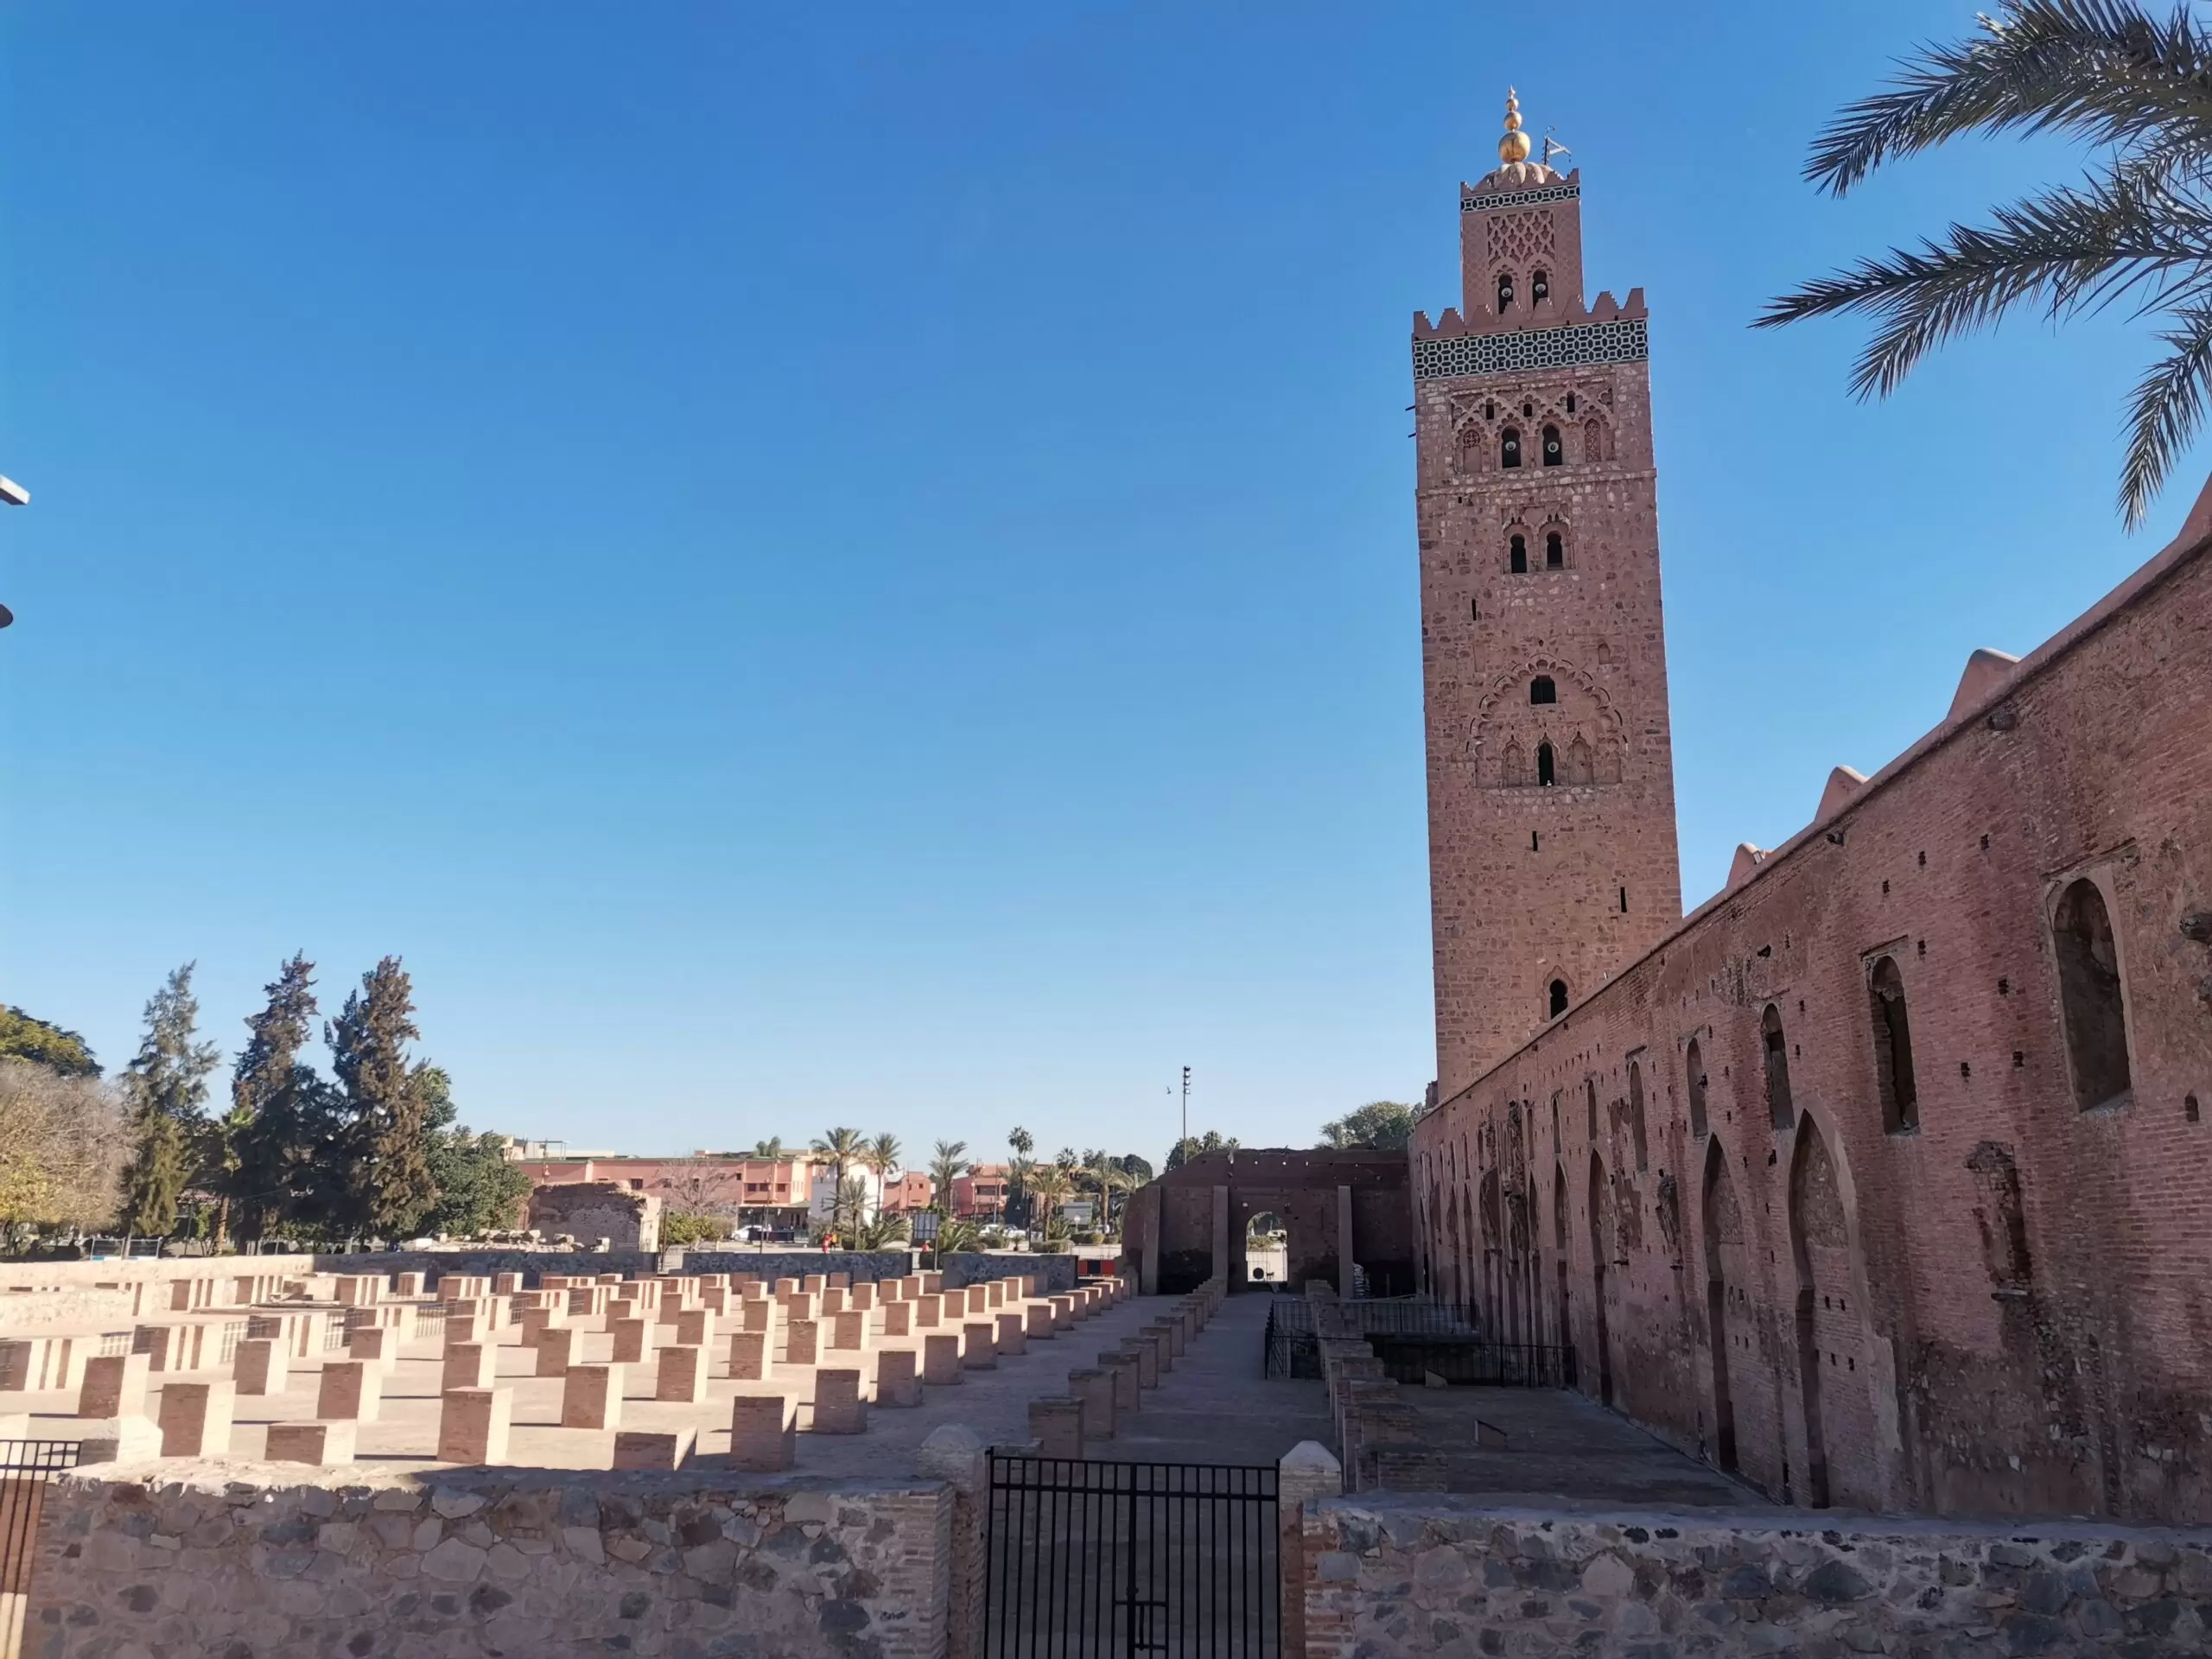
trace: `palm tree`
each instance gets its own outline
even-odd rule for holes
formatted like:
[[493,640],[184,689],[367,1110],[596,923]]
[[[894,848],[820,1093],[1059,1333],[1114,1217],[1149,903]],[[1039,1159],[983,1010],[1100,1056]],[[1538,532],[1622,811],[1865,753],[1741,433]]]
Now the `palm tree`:
[[883,1132],[863,1146],[859,1161],[875,1176],[877,1186],[877,1204],[880,1206],[884,1191],[892,1174],[903,1167],[903,1147],[898,1136]]
[[1096,1228],[1103,1234],[1111,1232],[1113,1226],[1112,1194],[1133,1190],[1139,1183],[1109,1154],[1102,1150],[1095,1154],[1087,1172],[1100,1196]]
[[1852,388],[1860,398],[1889,395],[1926,352],[2026,305],[2056,321],[2126,299],[2139,315],[2161,314],[2165,354],[2139,379],[2132,399],[2118,504],[2130,529],[2137,526],[2201,423],[2212,380],[2212,35],[2181,5],[2161,22],[2135,0],[2005,0],[1967,41],[1923,48],[1889,89],[1850,105],[1816,142],[1805,174],[1830,194],[1841,197],[1881,166],[1971,134],[2063,132],[2111,151],[2103,170],[2078,187],[2056,187],[1997,210],[1990,226],[1952,228],[1915,251],[1893,250],[1772,301],[1758,321],[1764,327],[1843,312],[1873,315],[1878,327],[1855,365]]
[[834,1228],[842,1205],[847,1169],[860,1160],[865,1142],[857,1129],[841,1127],[830,1129],[812,1141],[810,1150],[814,1157],[830,1165],[833,1171],[831,1220]]
[[952,1213],[952,1187],[955,1181],[968,1172],[969,1165],[964,1158],[965,1142],[938,1141],[935,1144],[930,1172],[934,1185],[932,1205],[941,1215],[950,1217]]
[[772,1137],[758,1141],[750,1155],[755,1159],[776,1162],[784,1161],[788,1154],[779,1137]]
[[1043,1218],[1032,1216],[1033,1229],[1040,1224],[1048,1229],[1058,1214],[1059,1206],[1073,1190],[1074,1184],[1070,1166],[1057,1163],[1038,1166],[1030,1178],[1030,1190],[1043,1205]]
[[1032,1183],[1037,1166],[1033,1160],[1017,1153],[1009,1161],[1005,1214],[1011,1225],[1026,1225],[1033,1189]]

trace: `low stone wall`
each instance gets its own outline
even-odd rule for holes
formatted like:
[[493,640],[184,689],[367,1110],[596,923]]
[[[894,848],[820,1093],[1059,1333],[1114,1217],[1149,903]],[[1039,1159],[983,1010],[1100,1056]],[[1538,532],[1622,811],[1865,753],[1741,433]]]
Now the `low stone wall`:
[[209,1462],[102,1467],[57,1480],[45,1498],[24,1649],[46,1659],[108,1659],[117,1654],[523,1656],[777,1656],[779,1659],[932,1659],[945,1649],[954,1493],[942,1480],[788,1484],[696,1472],[660,1475],[353,1467],[338,1484],[303,1484],[297,1465]]
[[950,1253],[939,1259],[946,1288],[958,1288],[1001,1278],[1033,1276],[1038,1279],[1041,1294],[1057,1294],[1072,1292],[1077,1282],[1077,1257],[1066,1253],[1040,1253],[995,1254],[980,1253]]
[[0,1291],[0,1332],[23,1333],[56,1328],[127,1325],[135,1316],[135,1297],[120,1285],[73,1284],[67,1286],[27,1287]]
[[2212,1650],[2212,1530],[2120,1528],[2082,1522],[1918,1521],[1822,1511],[1669,1512],[1504,1509],[1474,1499],[1376,1494],[1309,1503],[1303,1524],[1305,1659],[1398,1659],[1399,1656],[1493,1654],[1630,1659],[1765,1653],[1980,1656],[2112,1654],[2131,1659],[2160,1659]]

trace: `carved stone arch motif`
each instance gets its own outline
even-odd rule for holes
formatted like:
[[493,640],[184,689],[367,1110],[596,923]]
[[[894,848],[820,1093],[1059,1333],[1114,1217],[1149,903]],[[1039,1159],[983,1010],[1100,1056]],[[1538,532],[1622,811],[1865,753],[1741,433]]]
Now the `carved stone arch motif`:
[[[1483,787],[1522,787],[1541,784],[1527,757],[1548,743],[1554,756],[1554,782],[1568,785],[1608,785],[1620,781],[1626,745],[1625,722],[1604,687],[1575,664],[1541,652],[1496,677],[1477,706],[1466,752]],[[1550,680],[1554,700],[1532,702],[1530,686],[1541,679]]]

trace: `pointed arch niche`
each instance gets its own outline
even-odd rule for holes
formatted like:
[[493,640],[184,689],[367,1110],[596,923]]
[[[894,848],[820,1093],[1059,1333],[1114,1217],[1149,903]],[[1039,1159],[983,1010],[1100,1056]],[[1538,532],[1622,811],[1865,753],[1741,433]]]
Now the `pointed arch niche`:
[[[1552,655],[1538,654],[1494,677],[1478,704],[1467,750],[1482,788],[1605,786],[1621,781],[1626,751],[1625,723],[1605,690],[1579,665]],[[1543,769],[1529,758],[1548,750],[1554,766]]]

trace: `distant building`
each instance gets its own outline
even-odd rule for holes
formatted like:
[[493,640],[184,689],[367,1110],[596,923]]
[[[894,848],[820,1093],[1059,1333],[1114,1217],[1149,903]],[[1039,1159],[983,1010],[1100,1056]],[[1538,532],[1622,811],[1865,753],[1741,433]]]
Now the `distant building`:
[[594,1181],[611,1181],[658,1199],[664,1213],[709,1210],[726,1216],[732,1225],[804,1229],[810,1217],[814,1166],[810,1159],[760,1160],[734,1154],[704,1153],[688,1157],[643,1158],[608,1154],[516,1160],[538,1187]]
[[953,1215],[975,1221],[1001,1218],[1010,1188],[1010,1171],[1005,1164],[980,1164],[972,1166],[967,1174],[956,1178],[952,1184]]
[[912,1213],[929,1208],[934,1198],[934,1183],[927,1173],[909,1171],[892,1178],[884,1186],[881,1206],[885,1213]]

